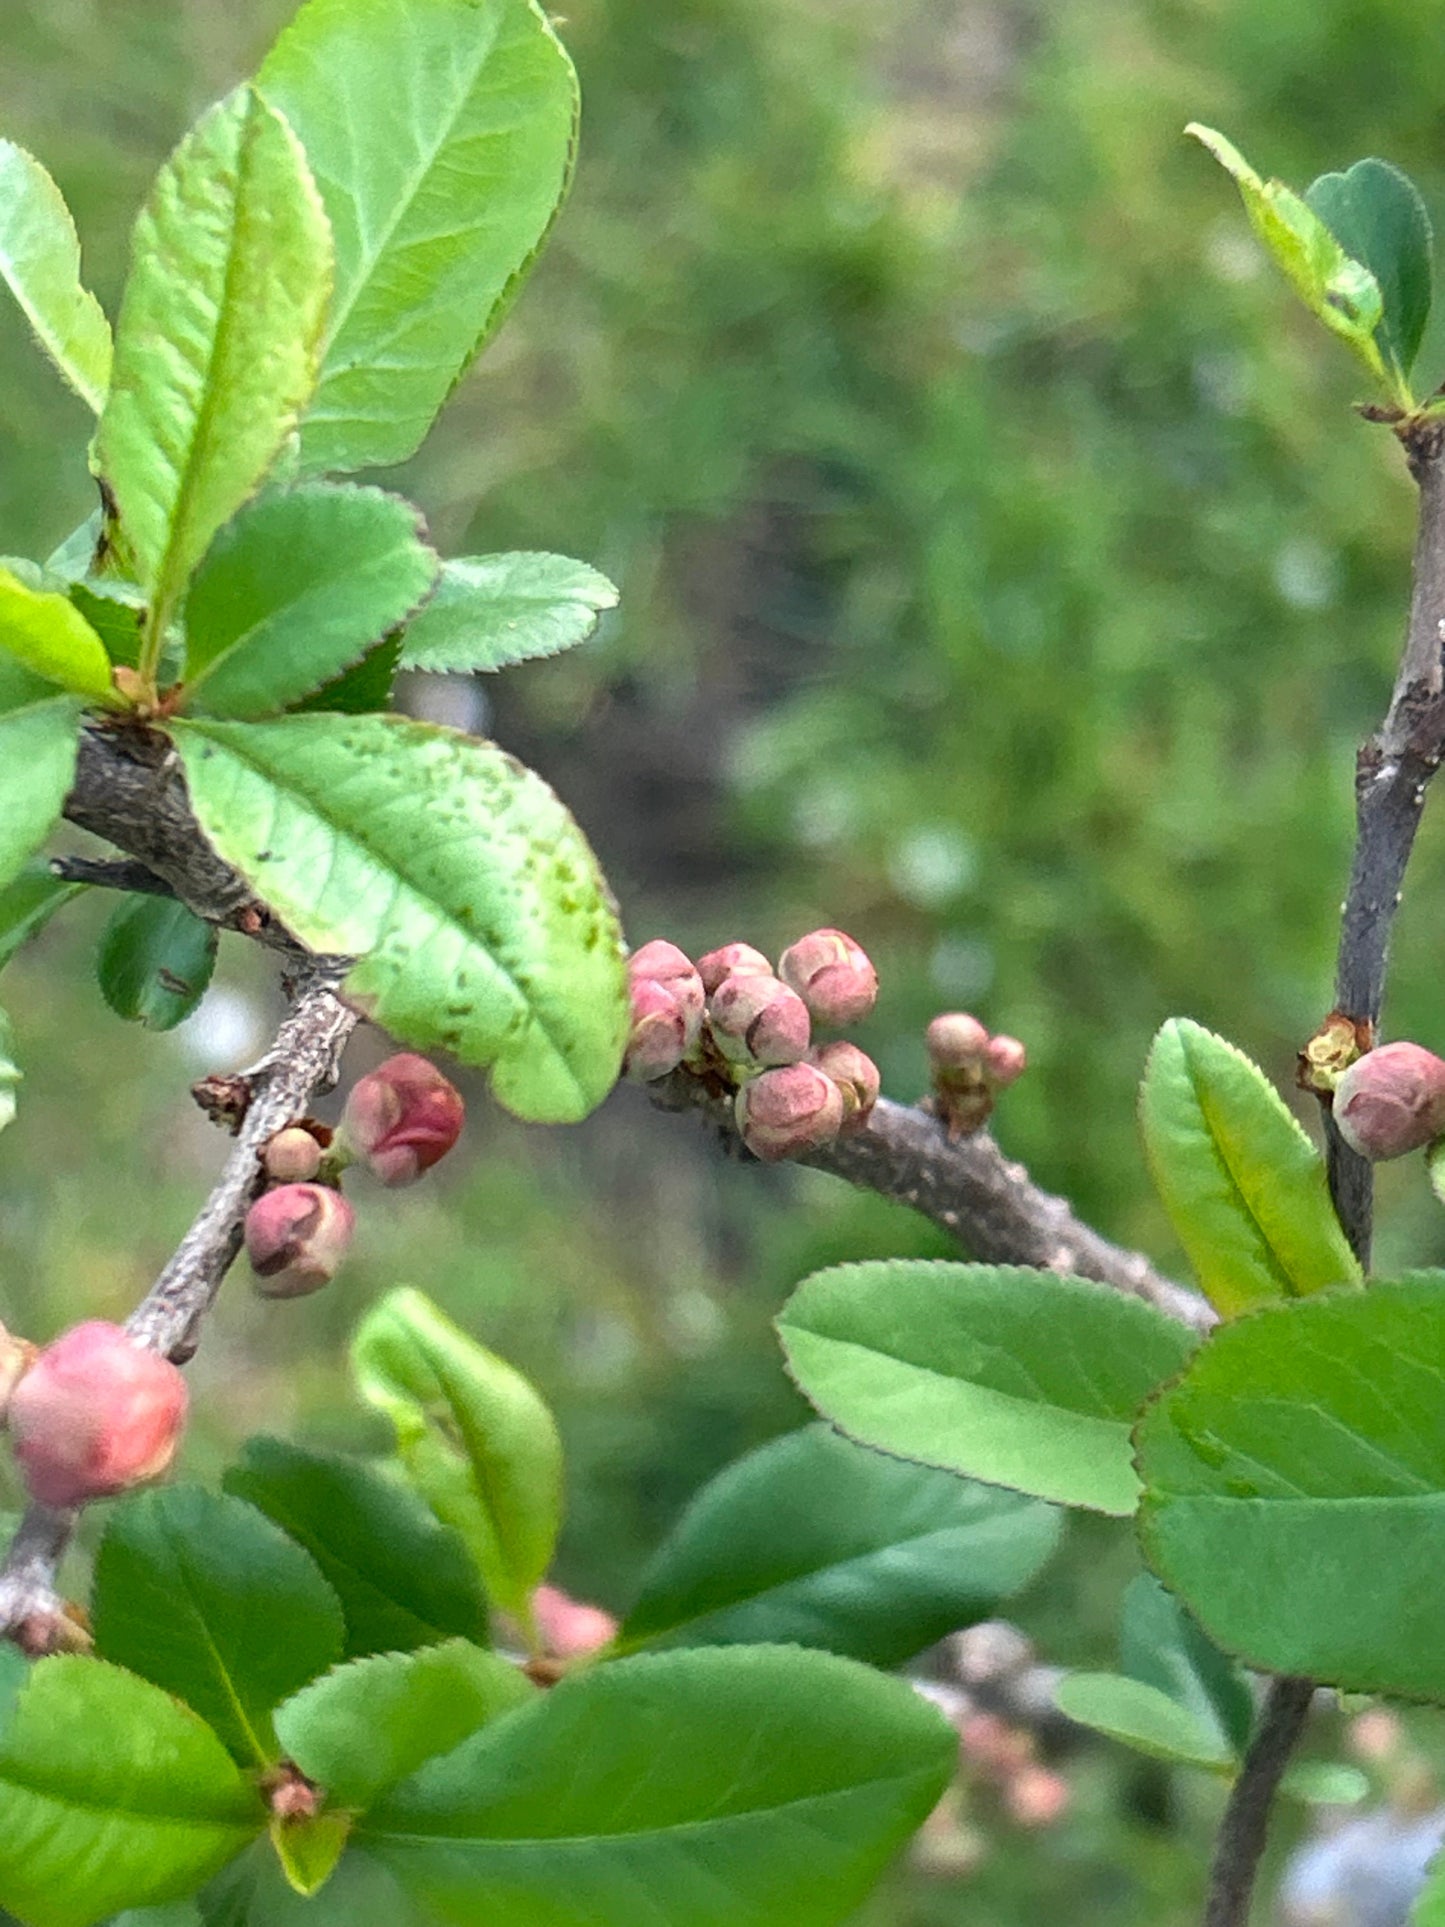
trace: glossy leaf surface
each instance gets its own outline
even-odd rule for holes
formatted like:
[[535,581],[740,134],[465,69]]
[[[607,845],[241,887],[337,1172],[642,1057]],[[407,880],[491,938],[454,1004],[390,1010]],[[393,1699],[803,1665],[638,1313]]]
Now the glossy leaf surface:
[[604,611],[616,607],[619,592],[607,578],[583,563],[550,554],[522,552],[453,560],[444,564],[435,593],[423,611],[408,625],[401,658],[403,666],[434,672],[457,673],[497,670],[526,659],[555,655],[588,639]]

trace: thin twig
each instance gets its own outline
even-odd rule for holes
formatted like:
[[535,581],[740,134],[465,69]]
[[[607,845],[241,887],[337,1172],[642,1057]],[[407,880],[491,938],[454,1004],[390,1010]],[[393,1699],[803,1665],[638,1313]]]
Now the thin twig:
[[52,875],[59,880],[130,893],[145,894],[174,899],[176,894],[172,887],[145,864],[135,859],[104,860],[72,856],[60,856],[50,860],[48,867]]
[[1213,1870],[1203,1927],[1245,1927],[1257,1868],[1264,1849],[1273,1799],[1305,1724],[1315,1689],[1309,1679],[1281,1677],[1270,1680],[1257,1726],[1240,1773],[1233,1786],[1216,1842]]

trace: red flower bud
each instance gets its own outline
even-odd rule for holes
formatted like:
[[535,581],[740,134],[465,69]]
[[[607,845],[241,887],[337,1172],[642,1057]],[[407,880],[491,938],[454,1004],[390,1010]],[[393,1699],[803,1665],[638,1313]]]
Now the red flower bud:
[[425,1057],[401,1052],[358,1081],[346,1101],[337,1136],[343,1147],[364,1162],[376,1180],[390,1188],[411,1184],[438,1161],[457,1143],[465,1118],[464,1100],[452,1084]]
[[184,1424],[188,1399],[183,1378],[173,1363],[140,1347],[122,1327],[102,1321],[87,1321],[71,1329],[43,1350],[12,1393],[7,1416],[15,1452],[28,1489],[36,1500],[56,1507],[73,1507],[158,1477],[172,1462]]
[[779,1066],[797,1063],[808,1049],[811,1031],[808,1009],[799,996],[773,976],[754,972],[727,975],[708,999],[708,1016],[711,1032],[720,1052],[732,1062]]
[[1333,1116],[1343,1138],[1359,1155],[1373,1161],[1393,1159],[1420,1148],[1445,1132],[1445,1061],[1414,1043],[1403,1041],[1382,1046],[1362,1056],[1339,1077],[1334,1093]]
[[543,1585],[535,1590],[532,1597],[533,1613],[544,1645],[549,1653],[559,1658],[574,1658],[590,1654],[609,1644],[617,1632],[617,1619],[599,1607],[576,1600],[559,1588]]
[[852,938],[835,929],[822,929],[806,934],[784,952],[777,967],[780,978],[803,997],[816,1021],[833,1028],[853,1023],[867,1016],[876,1002],[878,983],[876,972],[868,956]]
[[320,1288],[334,1275],[349,1249],[354,1227],[354,1210],[338,1191],[323,1185],[290,1183],[264,1193],[248,1210],[244,1227],[245,1244],[261,1295],[274,1298],[301,1297]]
[[645,975],[630,979],[631,1029],[623,1063],[623,1075],[645,1083],[665,1077],[679,1065],[689,1048],[689,1023],[685,1009],[669,986]]
[[1004,1035],[997,1035],[989,1040],[985,1053],[984,1068],[987,1081],[996,1089],[1006,1088],[1022,1075],[1027,1065],[1026,1047],[1017,1039]]
[[844,1100],[843,1133],[864,1127],[880,1093],[881,1083],[879,1070],[873,1060],[857,1046],[846,1040],[835,1040],[810,1051],[808,1061],[824,1072],[839,1088]]
[[833,1080],[811,1063],[799,1063],[767,1070],[741,1087],[735,1099],[736,1120],[746,1146],[763,1161],[777,1161],[816,1149],[838,1137],[844,1118],[844,1097]]
[[695,1043],[700,1029],[706,995],[701,977],[696,967],[681,949],[666,940],[658,939],[644,945],[630,956],[627,967],[631,979],[647,978],[662,984],[670,990],[685,1014],[689,1026],[688,1047]]
[[729,974],[759,974],[770,977],[774,974],[769,959],[756,949],[744,943],[731,943],[706,954],[698,960],[697,969],[707,994],[711,995]]
[[966,1013],[944,1013],[934,1018],[927,1027],[926,1046],[931,1064],[939,1071],[981,1071],[990,1041],[986,1028],[976,1017]]
[[298,1125],[281,1130],[269,1140],[263,1149],[261,1161],[268,1176],[279,1183],[307,1182],[315,1177],[321,1165],[322,1147],[309,1131]]

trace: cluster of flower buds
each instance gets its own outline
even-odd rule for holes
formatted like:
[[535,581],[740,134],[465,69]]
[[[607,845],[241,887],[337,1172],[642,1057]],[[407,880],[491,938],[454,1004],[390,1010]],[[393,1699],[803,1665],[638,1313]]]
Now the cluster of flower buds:
[[1025,1046],[1014,1037],[990,1034],[984,1025],[973,1015],[961,1012],[940,1014],[927,1026],[926,1041],[932,1080],[930,1107],[945,1123],[951,1140],[979,1130],[992,1113],[998,1094],[1022,1076],[1027,1064]]
[[20,1341],[5,1339],[3,1376],[11,1381],[5,1413],[16,1459],[32,1498],[49,1505],[70,1508],[160,1477],[174,1457],[185,1422],[188,1401],[184,1380],[174,1364],[137,1344],[122,1327],[103,1321],[86,1321],[67,1332],[31,1356],[17,1378],[10,1375]]
[[354,1231],[354,1211],[337,1187],[342,1170],[359,1163],[380,1183],[393,1189],[416,1181],[457,1143],[466,1115],[461,1095],[430,1061],[411,1053],[399,1053],[359,1080],[349,1094],[336,1132],[308,1122],[290,1125],[265,1145],[261,1161],[270,1185],[250,1208],[244,1224],[244,1242],[261,1296],[292,1299],[316,1291],[334,1275],[348,1252]]
[[804,1155],[865,1124],[879,1093],[878,1069],[864,1052],[846,1039],[814,1044],[815,1028],[832,1029],[858,1021],[872,1010],[878,991],[876,971],[863,949],[842,931],[820,928],[785,949],[775,970],[767,956],[744,942],[727,944],[693,961],[673,943],[657,939],[641,947],[628,961],[633,1020],[623,1071],[641,1082],[657,1081],[681,1067],[733,1090],[738,1128],[749,1149],[766,1162]]
[[1424,1147],[1445,1134],[1445,1060],[1416,1044],[1404,1041],[1383,1045],[1359,1057],[1334,1080],[1333,1117],[1342,1137],[1359,1155],[1372,1161],[1388,1161]]

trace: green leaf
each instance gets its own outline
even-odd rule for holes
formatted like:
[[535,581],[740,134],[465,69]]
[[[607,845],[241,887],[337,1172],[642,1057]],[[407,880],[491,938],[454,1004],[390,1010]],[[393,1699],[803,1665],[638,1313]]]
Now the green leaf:
[[766,1445],[725,1470],[697,1497],[642,1576],[640,1595],[620,1631],[623,1650],[647,1644],[795,1643],[844,1654],[886,1668],[897,1667],[947,1633],[987,1616],[1035,1575],[1059,1543],[1059,1515],[1031,1500],[867,1450],[817,1424]]
[[1215,1332],[1180,1381],[1149,1407],[1137,1430],[1138,1462],[1147,1489],[1140,1515],[1140,1534],[1149,1562],[1219,1644],[1261,1669],[1313,1678],[1352,1690],[1445,1700],[1445,1598],[1437,1579],[1445,1516],[1445,1428],[1440,1421],[1445,1332],[1445,1274],[1433,1273],[1271,1308]]
[[369,1311],[352,1339],[352,1365],[360,1392],[391,1419],[406,1472],[438,1517],[460,1533],[477,1563],[491,1599],[527,1627],[531,1622],[531,1594],[550,1564],[562,1513],[562,1450],[552,1415],[531,1384],[508,1364],[470,1338],[419,1291],[395,1289]]
[[25,865],[14,880],[0,892],[0,969],[4,968],[24,944],[37,934],[60,909],[85,891],[86,886],[57,878],[43,862]]
[[350,1815],[343,1813],[322,1813],[310,1817],[288,1818],[273,1815],[268,1829],[269,1839],[289,1886],[300,1896],[309,1899],[330,1879],[346,1846],[352,1824]]
[[285,708],[355,665],[384,635],[404,622],[430,591],[440,563],[425,543],[420,515],[409,503],[376,489],[345,488],[318,483],[266,496],[246,510],[218,537],[195,579],[187,604],[187,678],[192,705],[208,715],[253,719]]
[[458,1536],[442,1525],[410,1490],[358,1460],[311,1452],[271,1438],[253,1438],[224,1480],[225,1488],[260,1508],[311,1554],[341,1602],[346,1624],[346,1657],[413,1649],[460,1636],[474,1641],[486,1639],[487,1609],[471,1562]]
[[110,381],[112,346],[109,325],[95,297],[81,285],[79,242],[74,223],[58,187],[43,166],[26,151],[8,140],[0,140],[0,273],[27,318],[42,348],[74,391],[98,414]]
[[1199,140],[1236,181],[1252,226],[1301,299],[1329,330],[1343,339],[1400,404],[1413,407],[1413,399],[1387,372],[1374,338],[1385,308],[1380,288],[1367,266],[1349,256],[1312,207],[1277,180],[1264,181],[1223,135],[1193,122],[1184,130]]
[[139,663],[145,603],[140,591],[133,585],[117,580],[72,581],[67,592],[71,603],[99,637],[111,663],[134,667]]
[[264,1823],[258,1796],[204,1722],[155,1686],[98,1660],[63,1655],[37,1664],[0,1739],[0,1903],[32,1927],[89,1927],[115,1910],[181,1899],[225,1864]]
[[391,1875],[349,1845],[333,1872],[320,1899],[300,1896],[284,1873],[271,1843],[262,1840],[230,1864],[199,1896],[199,1910],[206,1927],[434,1927],[422,1919]]
[[316,1680],[277,1711],[276,1730],[288,1758],[325,1791],[329,1803],[362,1811],[385,1789],[395,1785],[435,1755],[448,1752],[490,1720],[527,1702],[537,1691],[522,1671],[509,1661],[459,1640],[413,1653],[379,1655],[351,1663]]
[[638,1927],[641,1919],[700,1927],[830,1927],[846,1918],[946,1786],[956,1762],[957,1738],[934,1711],[904,1685],[831,1654],[765,1647],[692,1650],[617,1662],[569,1679],[530,1705],[494,1723],[390,1792],[358,1825],[354,1838],[412,1894],[433,1927],[468,1927],[485,1918],[516,1927]]
[[186,582],[216,533],[260,484],[313,389],[332,271],[329,229],[300,145],[281,117],[244,86],[203,115],[162,170],[135,229],[132,270],[119,319],[113,382],[96,437],[100,471],[113,492],[126,542],[152,599],[151,636],[159,638]]
[[1162,1026],[1151,1048],[1141,1091],[1140,1112],[1145,1148],[1156,1187],[1205,1293],[1226,1317],[1262,1303],[1307,1294],[1332,1284],[1360,1282],[1361,1269],[1332,1209],[1322,1159],[1262,1072],[1236,1048],[1189,1020],[1174,1019]]
[[1343,250],[1370,270],[1380,289],[1384,312],[1376,333],[1377,344],[1403,377],[1408,375],[1417,355],[1431,307],[1433,234],[1428,213],[1414,182],[1383,159],[1366,158],[1344,172],[1326,173],[1306,189],[1305,201],[1326,225]]
[[804,1280],[780,1314],[778,1327],[791,1372],[804,1393],[825,1417],[854,1439],[883,1451],[1066,1504],[1122,1515],[1133,1511],[1139,1487],[1131,1464],[1130,1425],[1147,1395],[1182,1368],[1198,1338],[1138,1300],[1088,1281],[1022,1268],[895,1260],[834,1267]]
[[23,1077],[14,1056],[14,1034],[12,1022],[4,1011],[0,1008],[0,1131],[13,1122],[17,1108],[17,1088]]
[[304,145],[335,231],[337,275],[320,388],[302,429],[302,462],[311,471],[394,465],[414,452],[450,391],[497,323],[549,227],[570,173],[577,104],[574,72],[540,9],[529,0],[420,0],[358,9],[353,0],[309,0],[275,44],[257,79],[263,94],[285,113]]
[[74,778],[81,705],[71,696],[55,696],[46,683],[0,657],[0,888],[9,884],[48,835],[61,813]]
[[1336,1806],[1354,1805],[1367,1798],[1372,1790],[1368,1776],[1359,1769],[1343,1763],[1311,1760],[1295,1762],[1289,1767],[1280,1784],[1280,1792],[1308,1804]]
[[1216,1648],[1190,1614],[1148,1573],[1138,1575],[1126,1590],[1121,1627],[1120,1660],[1124,1673],[1163,1692],[1185,1709],[1226,1748],[1242,1757],[1254,1724],[1254,1703],[1249,1684],[1237,1666]]
[[114,701],[110,661],[99,637],[64,593],[35,591],[6,569],[0,568],[0,646],[27,669],[51,683],[105,705]]
[[112,1512],[97,1561],[93,1609],[98,1651],[185,1701],[201,1715],[242,1763],[267,1766],[279,1757],[271,1717],[274,1707],[339,1658],[343,1647],[339,1603],[311,1558],[268,1519],[242,1500],[191,1486],[175,1486],[128,1496]]
[[215,963],[218,940],[217,931],[176,900],[138,895],[123,899],[109,919],[97,958],[98,980],[107,1004],[119,1016],[158,1031],[170,1030],[193,1013],[209,984]]
[[618,605],[618,591],[606,577],[582,563],[551,554],[521,552],[455,560],[445,563],[433,598],[406,630],[402,666],[426,671],[456,673],[497,670],[530,658],[555,655],[586,640],[596,627],[601,613]]
[[371,649],[358,664],[296,705],[299,713],[336,712],[350,714],[363,714],[389,710],[393,707],[392,694],[402,646],[401,634],[394,634]]
[[185,1900],[153,1908],[129,1909],[115,1918],[110,1927],[201,1927],[201,1918],[193,1900]]
[[1067,1717],[1147,1755],[1177,1763],[1230,1773],[1236,1765],[1236,1755],[1209,1724],[1156,1687],[1118,1674],[1081,1672],[1067,1675],[1054,1689],[1055,1702]]
[[193,722],[174,726],[193,808],[208,839],[302,941],[317,949],[360,958],[345,987],[377,1021],[416,1048],[444,1047],[473,1067],[491,1066],[497,1100],[518,1115],[535,1121],[574,1122],[597,1105],[615,1083],[629,1022],[620,934],[609,895],[580,831],[546,785],[499,749],[448,730],[391,717],[307,715],[259,725]]

